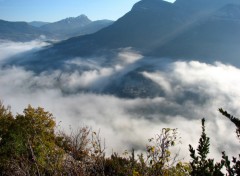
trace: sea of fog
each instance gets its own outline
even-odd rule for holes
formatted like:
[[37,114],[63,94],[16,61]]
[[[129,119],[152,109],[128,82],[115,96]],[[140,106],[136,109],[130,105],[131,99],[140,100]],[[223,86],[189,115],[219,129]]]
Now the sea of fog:
[[[162,128],[177,128],[182,141],[179,145],[181,157],[187,159],[189,158],[188,145],[192,144],[196,149],[201,132],[201,118],[206,118],[206,131],[211,143],[210,156],[220,158],[223,150],[230,156],[235,155],[239,152],[239,143],[235,134],[235,126],[221,115],[218,111],[218,108],[222,108],[237,116],[240,115],[240,69],[233,66],[217,62],[213,64],[208,64],[197,61],[174,61],[164,62],[159,58],[146,59],[139,54],[128,49],[123,49],[113,60],[112,64],[104,65],[102,59],[92,58],[84,59],[80,58],[76,58],[66,61],[66,65],[86,66],[91,69],[85,70],[80,70],[76,69],[70,72],[59,70],[37,74],[30,70],[25,70],[24,67],[15,66],[5,67],[0,66],[0,98],[5,105],[10,105],[12,110],[15,114],[20,113],[30,104],[35,107],[42,107],[53,114],[58,124],[67,131],[69,127],[76,128],[84,126],[89,126],[96,131],[100,130],[101,138],[106,142],[106,150],[108,154],[114,151],[122,153],[126,150],[130,150],[134,148],[139,151],[143,151],[146,147],[149,138],[153,137],[160,132]],[[155,67],[153,70],[147,69],[139,73],[159,85],[164,92],[164,96],[151,98],[137,98],[133,99],[121,98],[111,95],[88,92],[76,91],[83,88],[93,90],[102,88],[110,81],[119,78],[113,75],[120,76],[143,65]],[[29,53],[40,49],[48,44],[41,41],[35,41],[23,43],[19,43],[7,41],[1,41],[0,46],[0,63],[6,63],[11,56],[21,53],[23,58],[25,52]],[[186,90],[192,94],[186,95]],[[66,95],[66,91],[71,92]]]

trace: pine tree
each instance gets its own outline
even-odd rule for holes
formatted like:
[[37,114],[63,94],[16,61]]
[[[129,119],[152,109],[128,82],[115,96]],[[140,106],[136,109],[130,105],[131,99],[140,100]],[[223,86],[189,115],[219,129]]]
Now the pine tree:
[[[228,158],[228,156],[224,153],[226,152],[223,152],[222,157],[225,164],[226,169],[229,175],[229,176],[240,175],[240,155],[236,156],[238,157],[233,157],[232,161],[233,163],[232,167],[230,164],[231,164],[231,163]],[[219,110],[222,115],[226,117],[234,123],[237,128],[236,131],[237,136],[240,141],[240,119],[233,116],[226,111],[224,111],[221,107]]]
[[217,176],[221,176],[225,175],[221,172],[221,170],[224,165],[224,163],[222,162],[218,163],[214,163],[214,159],[208,159],[207,156],[209,152],[210,142],[210,138],[208,137],[207,136],[205,132],[205,119],[202,119],[202,132],[201,136],[199,140],[199,144],[197,149],[198,155],[196,155],[196,152],[190,144],[189,147],[190,155],[192,159],[192,160],[190,163],[192,170],[190,174],[193,176],[200,176],[198,175],[205,176],[213,176],[211,175]]

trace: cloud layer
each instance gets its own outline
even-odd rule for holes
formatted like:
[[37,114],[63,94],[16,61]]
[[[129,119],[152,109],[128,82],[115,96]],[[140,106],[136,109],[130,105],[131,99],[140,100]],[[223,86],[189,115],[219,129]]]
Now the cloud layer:
[[[67,129],[69,125],[76,129],[79,126],[88,125],[97,130],[100,129],[102,138],[105,138],[108,153],[113,149],[121,153],[126,149],[134,148],[141,150],[146,147],[147,139],[152,137],[161,131],[162,127],[178,128],[182,138],[181,153],[181,157],[188,157],[188,144],[193,144],[196,148],[201,131],[200,119],[205,117],[207,121],[207,133],[210,137],[211,141],[211,152],[213,156],[219,156],[224,149],[230,156],[240,152],[237,140],[234,133],[235,129],[234,125],[218,113],[217,109],[221,107],[236,115],[240,114],[240,105],[239,101],[240,97],[239,84],[240,70],[233,66],[216,63],[212,65],[196,61],[182,62],[163,62],[162,60],[151,58],[147,59],[129,50],[123,50],[115,59],[111,64],[105,65],[97,59],[75,58],[66,62],[66,66],[75,68],[70,72],[59,70],[37,74],[20,67],[14,66],[0,69],[0,97],[6,105],[11,105],[13,112],[20,113],[29,103],[35,107],[40,106],[53,113],[60,125]],[[91,91],[85,92],[82,90],[100,90],[105,86],[132,71],[134,71],[157,84],[163,92],[162,96],[151,98],[143,98],[127,99],[119,98],[113,95],[99,94],[91,93]],[[10,55],[11,50],[15,47],[20,48],[16,53],[32,49],[35,49],[31,43],[14,43],[11,47],[10,43],[0,45],[0,58],[7,59]]]
[[28,42],[14,42],[10,41],[0,40],[0,63],[3,60],[13,56],[17,54],[19,54],[30,51],[34,51],[40,49],[44,46],[46,46],[49,44],[40,40],[36,40]]

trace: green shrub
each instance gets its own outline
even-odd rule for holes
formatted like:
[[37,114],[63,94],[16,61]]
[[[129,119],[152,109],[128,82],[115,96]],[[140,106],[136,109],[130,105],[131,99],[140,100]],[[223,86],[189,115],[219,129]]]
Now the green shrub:
[[19,172],[32,175],[38,175],[42,172],[53,174],[57,172],[61,167],[61,161],[63,158],[63,150],[58,147],[55,142],[55,136],[54,132],[55,126],[55,122],[52,115],[48,112],[46,112],[41,108],[37,108],[35,109],[30,106],[24,110],[22,115],[18,114],[14,119],[10,113],[1,103],[0,126],[1,131],[0,154],[0,165],[1,169],[4,173],[13,172],[11,173]]

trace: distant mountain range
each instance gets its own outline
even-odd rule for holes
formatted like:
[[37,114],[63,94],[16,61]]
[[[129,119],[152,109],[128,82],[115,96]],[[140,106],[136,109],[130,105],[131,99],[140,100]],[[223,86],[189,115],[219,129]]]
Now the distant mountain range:
[[113,21],[107,20],[92,21],[85,15],[81,15],[75,18],[73,17],[68,18],[52,23],[40,26],[40,28],[42,31],[49,32],[55,34],[57,38],[64,39],[76,36],[84,35],[96,32],[101,29],[108,26],[113,23]]
[[113,23],[113,21],[107,20],[91,21],[88,17],[84,15],[81,15],[75,18],[73,17],[68,18],[55,22],[51,23],[47,22],[43,22],[35,21],[27,23],[25,22],[12,22],[1,20],[0,21],[0,39],[16,41],[28,41],[36,39],[44,38],[45,39],[55,39],[60,40],[82,35],[84,35],[96,32],[101,29],[108,26]]
[[[48,49],[37,53],[42,58],[48,58],[46,62],[50,59],[58,58],[57,62],[68,57],[96,55],[110,53],[121,48],[130,47],[146,56],[161,57],[166,57],[178,59],[198,59],[211,62],[217,60],[232,63],[238,63],[240,54],[240,38],[240,2],[235,0],[178,0],[174,3],[170,3],[162,0],[142,0],[134,5],[131,11],[111,25],[93,34],[84,36],[76,37],[59,43]],[[43,59],[41,62],[45,62]]]
[[43,30],[54,33],[64,33],[72,30],[73,28],[74,30],[85,26],[92,22],[88,17],[84,15],[81,15],[77,17],[76,18],[72,17],[67,18],[59,21],[47,24],[40,27]]
[[32,26],[25,22],[7,22],[9,21],[0,20],[0,39],[6,40],[19,41],[23,42],[24,41],[28,41],[36,39],[48,37],[52,37],[52,34],[48,32],[42,30]]
[[44,25],[49,24],[49,22],[35,21],[31,21],[33,22],[29,22],[28,24],[35,27],[40,27]]
[[[9,64],[20,65],[35,72],[39,72],[58,69],[72,71],[74,67],[66,67],[66,64],[74,58],[96,58],[96,62],[101,62],[101,66],[106,67],[112,64],[121,49],[130,48],[142,54],[144,58],[139,61],[128,68],[122,73],[117,73],[110,78],[112,82],[96,91],[113,94],[122,97],[151,97],[160,96],[163,92],[161,87],[141,74],[145,71],[152,72],[156,71],[155,65],[166,62],[167,58],[174,60],[197,60],[204,62],[211,63],[215,61],[219,61],[232,64],[236,66],[240,66],[240,4],[239,0],[176,0],[174,4],[161,0],[142,0],[133,6],[130,12],[125,15],[109,26],[98,31],[92,34],[71,38],[55,44],[33,54],[22,58],[16,58],[7,63]],[[91,70],[94,68],[83,66],[77,66],[77,70]],[[158,62],[151,62],[152,58],[157,58]],[[105,61],[99,60],[104,57]]]

